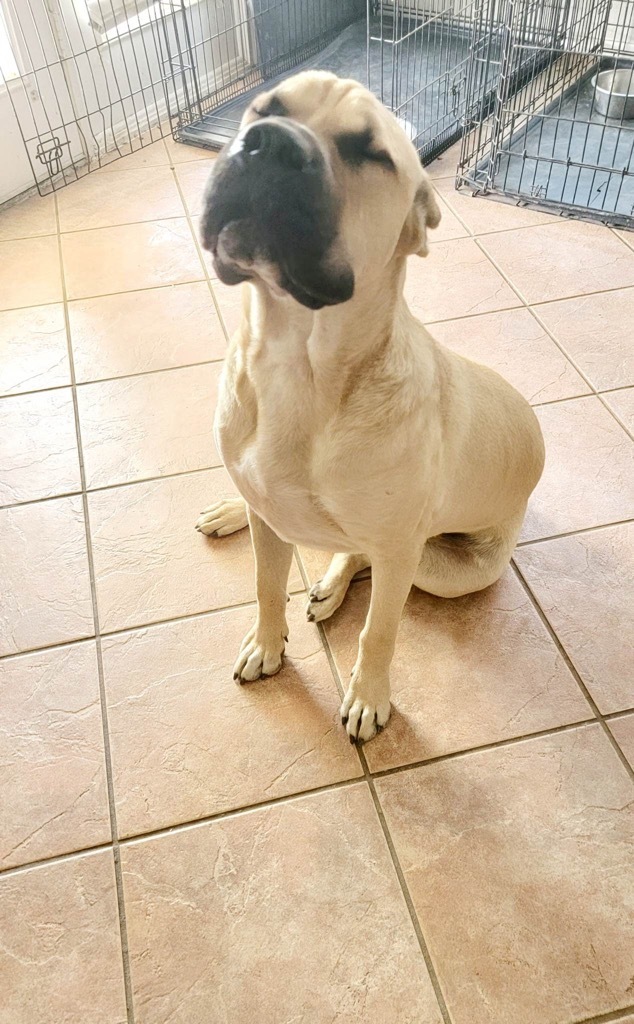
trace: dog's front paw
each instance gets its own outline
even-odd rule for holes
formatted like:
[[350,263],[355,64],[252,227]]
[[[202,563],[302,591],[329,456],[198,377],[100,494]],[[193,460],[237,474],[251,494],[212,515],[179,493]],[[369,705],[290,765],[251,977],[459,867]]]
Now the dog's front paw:
[[202,511],[195,525],[197,531],[207,536],[216,537],[223,537],[239,531],[248,525],[248,521],[245,502],[242,498],[222,499]]
[[342,720],[351,742],[360,743],[369,741],[387,724],[391,709],[389,697],[389,678],[368,680],[365,675],[355,670],[340,710]]
[[239,656],[234,666],[233,678],[241,683],[254,681],[263,676],[272,676],[281,670],[286,637],[279,634],[268,634],[254,626],[245,637],[242,643]]

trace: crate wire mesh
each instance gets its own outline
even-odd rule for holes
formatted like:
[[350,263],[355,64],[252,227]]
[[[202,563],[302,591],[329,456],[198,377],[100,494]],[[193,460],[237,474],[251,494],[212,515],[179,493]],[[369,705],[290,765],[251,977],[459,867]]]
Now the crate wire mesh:
[[[634,227],[634,109],[620,102],[616,87],[624,81],[634,93],[634,2],[630,0],[553,0],[549,3],[506,0],[500,5],[502,45],[493,107],[467,100],[467,112],[457,180],[459,185],[569,214],[628,227]],[[596,76],[616,68],[625,71],[603,95],[595,90]],[[470,61],[478,62],[478,41],[474,42]],[[526,70],[523,83],[516,75],[523,64]],[[488,36],[482,41],[486,49]]]
[[484,192],[631,226],[634,207],[634,120],[598,104],[593,79],[602,72],[618,69],[634,83],[634,0],[113,0],[0,0],[16,66],[7,87],[39,191],[44,194],[172,132],[178,141],[218,148],[232,135],[254,93],[303,68],[318,67],[361,80],[398,116],[426,163],[464,133],[457,183]]
[[[475,38],[480,38],[483,19],[490,16],[487,8],[476,0],[337,0],[240,0],[218,27],[216,37],[207,40],[196,31],[195,13],[214,0],[203,0],[189,10],[191,49],[182,62],[191,68],[189,94],[196,100],[177,109],[174,119],[175,139],[216,149],[234,134],[253,95],[263,87],[271,88],[285,76],[309,68],[318,68],[363,81],[398,116],[426,163],[461,135],[466,100],[470,47]],[[236,57],[218,89],[209,90],[210,75],[204,48],[214,42]],[[472,85],[480,95],[492,89],[496,72],[493,62],[478,66]],[[500,43],[496,34],[489,42],[492,52]]]
[[0,82],[7,90],[27,153],[35,183],[41,195],[52,191],[117,158],[140,149],[169,133],[169,111],[188,97],[189,81],[180,55],[187,51],[188,22],[184,14],[187,0],[9,0],[2,0],[3,26],[11,48],[12,74],[4,75],[0,67]]

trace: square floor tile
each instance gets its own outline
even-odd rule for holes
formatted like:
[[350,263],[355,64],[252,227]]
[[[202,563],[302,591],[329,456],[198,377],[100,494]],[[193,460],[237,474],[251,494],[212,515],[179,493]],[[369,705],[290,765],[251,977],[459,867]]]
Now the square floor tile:
[[167,166],[157,166],[149,168],[119,168],[114,179],[106,172],[88,175],[60,190],[58,197],[60,225],[60,230],[66,232],[146,221],[156,221],[184,216],[184,210],[172,170]]
[[442,154],[426,166],[425,170],[430,177],[434,179],[445,177],[452,177],[454,180],[457,172],[462,142],[458,141]]
[[0,1024],[125,1024],[127,1019],[124,990],[114,870],[111,852],[107,851],[64,861],[3,878],[0,887],[0,975],[4,981],[0,1008]]
[[62,289],[58,240],[56,236],[40,237],[0,242],[0,310],[11,309],[57,302],[62,300]]
[[111,227],[62,235],[62,247],[68,297],[74,299],[199,280],[203,279],[203,271],[189,226],[185,218],[162,221]]
[[221,460],[214,442],[212,429],[221,363],[181,368],[79,386],[77,391],[87,487],[92,488],[221,465]]
[[0,312],[0,396],[70,384],[67,341],[63,307],[60,303],[38,307]]
[[516,309],[434,324],[429,331],[437,341],[461,355],[490,367],[499,373],[533,404],[590,393],[590,389],[543,329],[527,309]]
[[223,284],[215,278],[212,285],[213,291],[228,336],[230,340],[242,322],[243,312],[244,292],[248,285],[228,286]]
[[72,393],[70,388],[6,397],[0,400],[0,506],[81,490],[81,483]]
[[207,282],[201,282],[105,296],[71,302],[68,307],[70,329],[77,382],[82,382],[186,365],[225,357],[226,339]]
[[481,244],[528,303],[537,303],[634,284],[634,253],[603,225],[565,221],[487,236]]
[[371,798],[364,784],[303,798],[121,848],[137,1024],[191,1024],[198,1021],[323,1024],[327,1021],[372,1024],[440,1024],[441,1017]]
[[632,325],[634,321],[634,289],[624,289],[579,297],[537,306],[536,313],[598,391],[634,384],[634,345],[632,341]]
[[608,405],[627,429],[634,434],[634,386],[630,388],[619,390],[605,394],[604,398]]
[[5,868],[108,842],[110,831],[99,685],[95,645],[92,641],[7,659],[0,662],[0,698],[3,726],[0,736],[0,801],[3,823],[0,839],[0,865]]
[[606,714],[634,707],[634,522],[522,547],[516,551],[515,560],[553,628],[602,712]]
[[0,578],[3,584],[0,594],[0,656],[89,636],[94,632],[82,499],[78,496],[13,507],[0,511]]
[[521,302],[473,239],[464,238],[435,243],[431,248],[429,256],[423,259],[414,255],[408,261],[405,297],[413,314],[425,322],[429,322],[520,306]]
[[[169,158],[163,138],[151,143],[152,134],[148,134],[144,137],[145,145],[121,158],[116,158],[103,167],[105,173],[124,171],[134,168],[169,166]],[[160,133],[155,128],[154,137]]]
[[543,475],[530,499],[521,539],[532,540],[627,519],[634,516],[634,443],[596,397],[584,397],[535,408],[545,439],[546,461]]
[[481,195],[473,195],[473,190],[468,185],[457,191],[454,178],[441,179],[436,184],[437,190],[453,212],[457,214],[470,231],[476,235],[525,227],[537,224],[552,223],[554,215],[526,206],[521,206],[514,203],[505,202]]
[[13,239],[55,234],[57,230],[57,223],[54,196],[50,195],[45,197],[32,196],[21,202],[0,207],[0,240]]
[[441,215],[440,224],[435,228],[430,230],[427,238],[430,243],[469,236],[469,232],[456,216],[448,204],[444,202],[440,195],[436,196]]
[[[225,538],[205,538],[193,528],[201,509],[224,497],[235,496],[236,491],[223,468],[92,493],[88,496],[101,628],[105,631],[123,629],[175,617],[252,601],[255,597],[253,558],[249,533],[246,529]],[[289,583],[291,591],[304,588],[295,565]]]
[[178,163],[176,172],[189,212],[193,216],[201,214],[203,210],[203,197],[214,163],[214,158],[207,161],[197,160],[186,163]]
[[567,1024],[631,1005],[632,949],[634,945],[634,863],[631,852],[634,805],[631,780],[598,724],[404,772],[376,782],[386,819],[454,1024]]
[[208,161],[215,158],[218,155],[216,151],[201,147],[187,144],[175,141],[170,132],[165,136],[164,141],[170,162],[174,165],[199,160]]
[[632,767],[634,768],[634,714],[630,714],[614,720],[609,721],[609,728]]
[[[447,601],[413,589],[403,614],[391,670],[393,707],[390,722],[384,731],[363,749],[373,772],[593,717],[589,706],[520,583],[510,569],[499,583],[477,594]],[[353,583],[341,609],[324,626],[344,686],[356,660],[359,636],[369,607],[370,582]]]
[[241,608],[104,639],[104,662],[119,834],[131,835],[359,776],[363,773],[338,716],[340,698],[316,627],[306,623],[303,598],[294,597],[288,607],[289,639],[284,667],[277,676],[239,687],[232,678],[233,666],[243,638],[254,622],[255,608]]

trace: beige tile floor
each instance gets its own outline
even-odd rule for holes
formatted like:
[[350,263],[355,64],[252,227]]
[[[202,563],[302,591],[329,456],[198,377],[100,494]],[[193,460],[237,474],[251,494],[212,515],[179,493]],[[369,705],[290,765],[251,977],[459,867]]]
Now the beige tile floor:
[[406,609],[394,666],[394,712],[389,728],[362,751],[348,745],[336,713],[369,597],[368,579],[354,582],[347,603],[322,631],[305,621],[303,593],[326,565],[320,552],[298,551],[289,586],[291,637],[285,668],[277,678],[239,689],[231,681],[233,655],[253,615],[252,557],[247,532],[220,541],[206,540],[192,529],[200,508],[232,490],[210,436],[216,384],[226,340],[239,314],[239,293],[216,282],[196,243],[195,226],[210,158],[198,151],[161,142],[52,196],[0,214],[0,1024],[568,1024],[634,1019],[634,235],[454,193],[451,154],[430,167],[445,216],[426,261],[412,260],[406,288],[411,304],[443,343],[502,372],[534,405],[547,439],[547,468],[532,503],[513,565],[497,586],[451,603],[413,592]]

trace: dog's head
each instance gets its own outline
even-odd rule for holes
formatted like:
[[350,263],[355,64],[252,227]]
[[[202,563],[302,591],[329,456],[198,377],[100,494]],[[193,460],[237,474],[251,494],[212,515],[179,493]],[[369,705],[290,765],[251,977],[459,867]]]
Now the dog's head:
[[311,310],[351,299],[357,281],[370,270],[382,271],[396,255],[427,254],[426,229],[437,225],[441,216],[430,185],[413,146],[392,114],[363,86],[328,73],[310,71],[290,78],[268,93],[260,94],[245,113],[237,137],[219,154],[206,190],[201,232],[204,247],[212,253],[217,276],[227,285],[258,277],[275,293],[286,293]]

